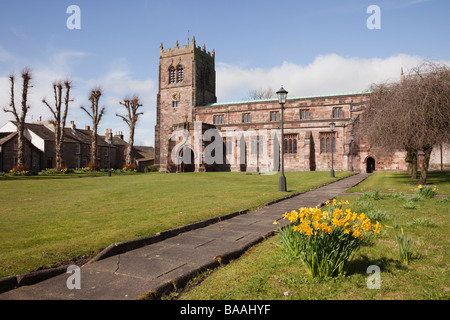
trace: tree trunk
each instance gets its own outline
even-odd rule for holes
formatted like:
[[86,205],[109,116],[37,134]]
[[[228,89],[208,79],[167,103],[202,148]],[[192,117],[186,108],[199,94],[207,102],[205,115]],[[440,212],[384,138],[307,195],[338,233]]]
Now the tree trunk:
[[19,170],[23,170],[25,169],[24,148],[25,141],[24,132],[24,128],[25,130],[23,123],[19,122],[17,125],[18,134],[17,155],[17,159],[16,168]]
[[57,124],[58,119],[54,119],[56,120],[54,125],[55,135],[55,152],[56,168],[57,170],[61,170],[62,166],[61,162],[61,155],[60,132],[59,121]]
[[105,109],[103,107],[99,113],[98,107],[98,103],[101,96],[102,92],[100,88],[94,88],[91,92],[89,99],[91,102],[91,106],[92,114],[81,105],[81,109],[85,111],[91,118],[93,121],[93,125],[91,139],[90,160],[89,167],[94,170],[98,170],[100,166],[97,160],[97,133],[98,125],[101,119]]
[[411,171],[411,179],[415,180],[417,179],[418,165],[418,152],[417,150],[413,150],[412,153]]
[[91,165],[95,167],[96,169],[97,165],[97,154],[96,156],[97,150],[97,127],[95,123],[94,124],[92,132],[91,140],[90,159]]
[[[56,168],[57,170],[61,170],[63,166],[62,151],[62,141],[63,137],[59,137],[60,134],[59,134],[56,141],[55,148],[56,164]],[[57,129],[56,129],[56,130],[60,131]]]
[[418,152],[417,150],[409,147],[407,149],[406,147],[407,153],[405,160],[408,164],[408,173],[413,180],[417,179],[417,168]]
[[132,123],[132,124],[130,127],[130,133],[129,140],[127,148],[126,159],[125,158],[127,166],[132,164],[132,151],[134,143],[134,123]]
[[427,147],[423,149],[424,153],[424,156],[422,168],[420,177],[419,184],[424,185],[426,184],[427,174],[428,169],[429,167],[429,163],[432,151],[432,147],[427,146]]

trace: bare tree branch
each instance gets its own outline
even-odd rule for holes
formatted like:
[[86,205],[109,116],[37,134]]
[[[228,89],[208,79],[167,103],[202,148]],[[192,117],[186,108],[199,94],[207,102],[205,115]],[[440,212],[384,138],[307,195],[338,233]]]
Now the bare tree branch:
[[[448,66],[425,62],[409,70],[409,74],[399,83],[386,83],[376,84],[371,87],[371,93],[366,111],[362,114],[357,133],[360,137],[367,137],[370,145],[392,151],[401,149],[408,150],[408,161],[417,158],[413,155],[419,150],[425,153],[425,159],[429,159],[428,155],[434,146],[450,141],[450,70]],[[425,160],[421,174],[421,183],[425,183],[428,164]],[[412,178],[416,176],[412,169]]]
[[83,106],[79,107],[83,110],[90,116],[93,122],[91,139],[90,160],[90,166],[98,170],[99,165],[97,159],[97,133],[98,125],[105,111],[104,106],[99,112],[99,101],[102,94],[102,89],[99,87],[94,87],[91,91],[89,98],[91,105],[91,113]]
[[248,94],[247,100],[253,100],[270,99],[274,97],[276,93],[275,94],[275,90],[269,87],[265,87],[267,88],[261,88],[250,90]]
[[138,96],[134,95],[131,99],[126,97],[123,101],[120,101],[120,104],[124,106],[126,110],[126,115],[116,114],[116,116],[120,117],[128,126],[130,130],[130,135],[127,149],[126,154],[126,164],[128,165],[132,164],[132,152],[134,141],[134,137],[135,127],[138,120],[139,116],[143,114],[143,112],[138,112],[138,110],[142,105]]
[[[62,148],[64,137],[64,129],[69,106],[70,96],[70,81],[65,79],[64,83],[61,81],[53,83],[54,103],[54,107],[51,107],[49,103],[44,99],[42,101],[50,110],[53,116],[51,122],[54,126],[55,144],[55,153],[56,167],[59,171],[63,167]],[[63,85],[66,91],[65,98],[64,108],[62,111],[63,93]]]
[[30,82],[32,77],[31,71],[27,67],[21,72],[22,80],[22,97],[20,114],[16,107],[15,100],[15,75],[11,73],[9,76],[11,86],[10,87],[10,103],[9,108],[3,108],[4,112],[13,114],[16,121],[18,136],[17,163],[16,167],[20,170],[26,169],[24,154],[24,150],[25,138],[24,134],[25,128],[25,121],[27,112],[30,107],[27,105],[28,91],[31,86]]

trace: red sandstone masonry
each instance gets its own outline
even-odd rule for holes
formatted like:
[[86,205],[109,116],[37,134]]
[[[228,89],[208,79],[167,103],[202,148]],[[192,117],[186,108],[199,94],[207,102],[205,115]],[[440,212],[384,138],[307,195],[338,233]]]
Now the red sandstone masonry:
[[[281,112],[277,99],[228,103],[216,103],[215,90],[215,72],[214,51],[208,52],[203,48],[197,47],[194,38],[190,44],[181,46],[177,43],[175,47],[166,50],[161,46],[160,52],[159,81],[159,89],[157,107],[157,123],[155,129],[155,163],[160,165],[161,170],[176,171],[184,169],[183,161],[171,158],[172,148],[181,146],[177,141],[170,141],[175,130],[186,129],[191,133],[187,142],[194,146],[194,121],[217,127],[223,138],[228,130],[243,132],[265,130],[280,130],[280,113],[277,121],[272,121],[271,112]],[[334,136],[336,140],[333,165],[335,170],[350,170],[352,165],[355,171],[367,172],[367,159],[375,159],[375,170],[406,170],[407,166],[404,161],[404,153],[400,152],[393,155],[386,155],[372,149],[363,142],[355,142],[350,147],[350,136],[352,129],[352,123],[364,109],[369,93],[356,93],[325,96],[289,98],[285,106],[285,136],[297,141],[295,151],[285,155],[285,171],[331,170],[331,151],[321,150],[321,140],[331,136],[329,122],[335,122],[336,126]],[[238,160],[238,152],[234,152],[232,166],[205,166],[204,162],[194,167],[196,171],[208,170],[255,171],[260,167],[269,165],[275,160],[251,159],[251,137],[246,136],[245,140],[246,148],[245,165],[241,166]],[[183,82],[169,83],[169,67],[183,66],[184,76]],[[263,152],[273,154],[275,145],[271,139],[267,139]],[[340,108],[339,117],[335,117],[334,108]],[[207,147],[208,143],[204,141],[200,153]],[[174,108],[172,101],[178,98],[178,105]],[[219,115],[224,122],[214,123]],[[307,110],[307,118],[300,116]],[[233,141],[235,150],[239,143]],[[179,150],[174,150],[174,154],[178,154]]]

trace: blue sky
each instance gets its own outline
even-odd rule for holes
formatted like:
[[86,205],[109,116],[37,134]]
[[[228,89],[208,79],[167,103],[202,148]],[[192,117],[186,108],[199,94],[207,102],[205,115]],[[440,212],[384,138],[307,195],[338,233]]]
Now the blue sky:
[[[138,124],[136,139],[138,144],[153,145],[160,42],[166,48],[174,46],[176,41],[184,45],[194,35],[199,46],[205,44],[208,51],[215,50],[216,56],[217,97],[219,102],[243,100],[249,90],[264,87],[277,89],[283,84],[291,96],[367,91],[371,83],[398,79],[401,66],[407,70],[424,59],[450,63],[450,2],[446,0],[323,0],[311,1],[221,0],[124,1],[48,0],[1,0],[0,5],[0,107],[9,105],[9,86],[7,77],[12,72],[19,74],[26,65],[34,72],[34,86],[30,94],[30,110],[27,122],[50,118],[50,114],[40,101],[45,96],[51,99],[52,81],[69,77],[74,81],[73,101],[68,118],[81,127],[91,124],[88,117],[79,106],[88,103],[89,90],[96,85],[102,86],[105,93],[101,102],[107,111],[100,125],[100,134],[108,128],[128,134],[127,126],[114,114],[121,111],[118,101],[128,95],[139,94],[144,104],[144,115]],[[81,30],[69,30],[65,24],[70,15],[65,11],[69,5],[77,5],[81,10]],[[372,15],[366,12],[369,5],[377,5],[381,11],[381,29],[369,30],[365,22]],[[10,115],[0,111],[0,127],[10,119]]]

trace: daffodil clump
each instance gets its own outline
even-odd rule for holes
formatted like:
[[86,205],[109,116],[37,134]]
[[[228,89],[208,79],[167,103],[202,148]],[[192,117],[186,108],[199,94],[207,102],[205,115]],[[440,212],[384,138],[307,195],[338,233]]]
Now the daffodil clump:
[[26,170],[19,170],[14,168],[10,170],[9,173],[14,176],[26,176],[30,175],[30,171]]
[[285,249],[296,258],[300,258],[306,267],[311,277],[318,277],[322,278],[338,276],[345,276],[348,262],[350,255],[361,246],[364,238],[376,236],[380,233],[381,226],[379,222],[373,223],[366,217],[364,213],[359,214],[349,209],[343,211],[342,207],[349,202],[337,202],[335,198],[332,202],[327,202],[324,209],[318,208],[300,208],[298,211],[294,210],[283,215],[283,219],[288,219],[290,223],[279,232],[282,244]]
[[419,185],[417,189],[416,190],[416,194],[424,198],[433,198],[437,193],[438,189],[436,185],[433,186],[429,185],[424,185],[426,186]]

